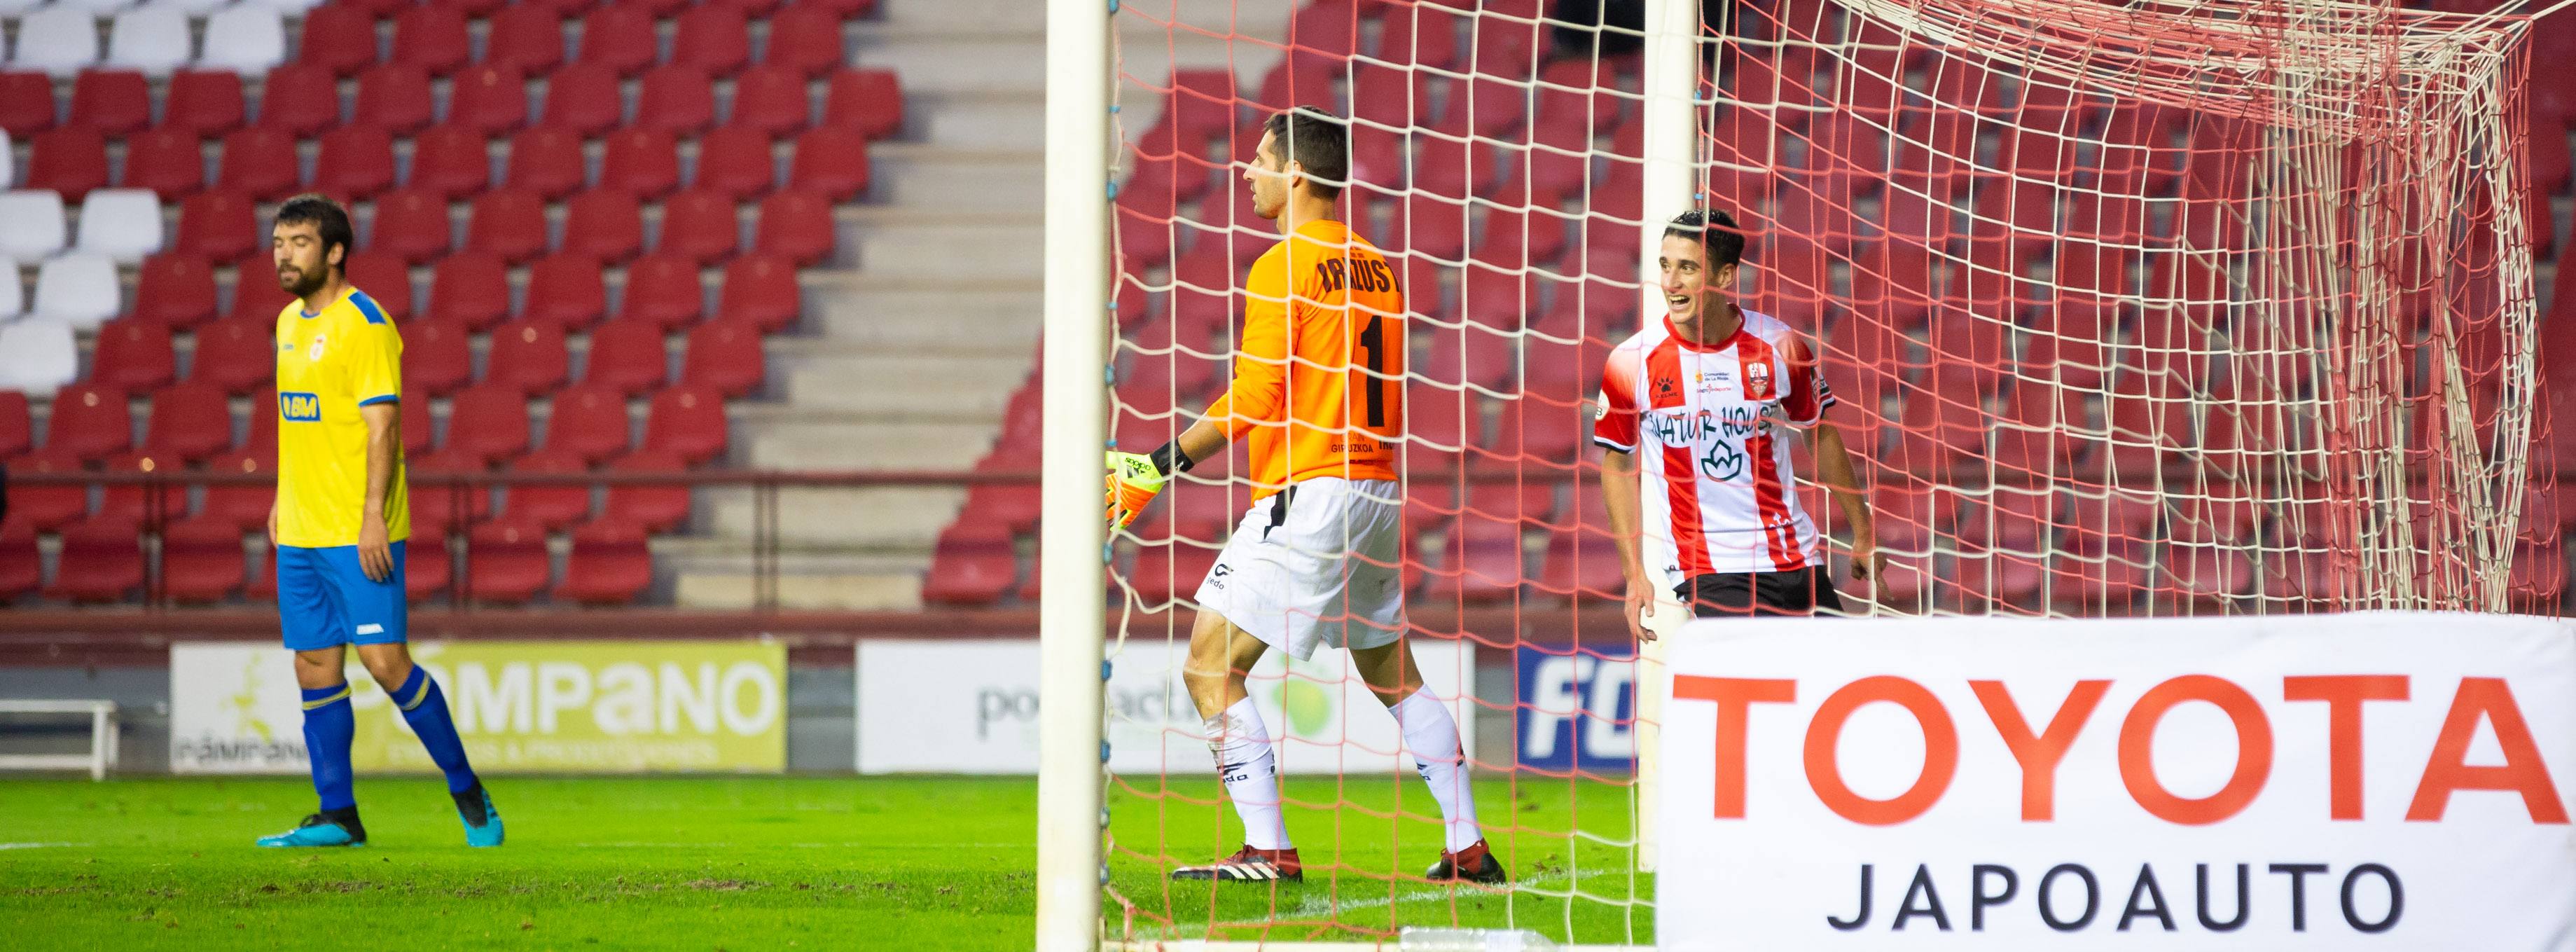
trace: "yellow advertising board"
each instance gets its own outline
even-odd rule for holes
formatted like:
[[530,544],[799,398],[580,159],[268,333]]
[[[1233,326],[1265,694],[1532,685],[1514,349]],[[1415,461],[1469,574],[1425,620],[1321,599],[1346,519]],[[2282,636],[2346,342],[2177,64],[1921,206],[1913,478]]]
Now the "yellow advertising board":
[[[759,642],[448,641],[415,643],[414,658],[437,678],[450,705],[456,727],[478,772],[782,772],[785,762],[786,681],[784,645]],[[360,773],[437,771],[386,694],[356,665],[353,651],[350,680],[357,717],[352,761]]]

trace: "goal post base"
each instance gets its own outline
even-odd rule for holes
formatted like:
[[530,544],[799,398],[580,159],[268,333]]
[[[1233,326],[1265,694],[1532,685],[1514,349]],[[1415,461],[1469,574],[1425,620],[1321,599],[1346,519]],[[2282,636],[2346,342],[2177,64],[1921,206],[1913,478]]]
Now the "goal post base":
[[1474,952],[1516,950],[1531,952],[1645,952],[1654,948],[1650,945],[1581,944],[1565,945],[1540,942],[1521,944],[1506,936],[1495,936],[1483,944],[1464,944],[1449,940],[1408,944],[1399,939],[1382,942],[1296,942],[1197,940],[1109,941],[1100,946],[1103,952],[1359,952],[1363,950],[1415,950],[1447,952]]

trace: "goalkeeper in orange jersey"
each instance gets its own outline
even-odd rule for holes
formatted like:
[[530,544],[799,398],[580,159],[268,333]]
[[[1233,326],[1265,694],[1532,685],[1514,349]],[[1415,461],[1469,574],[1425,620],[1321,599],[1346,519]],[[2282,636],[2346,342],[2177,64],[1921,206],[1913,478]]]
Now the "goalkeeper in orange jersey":
[[1403,428],[1406,327],[1404,297],[1389,263],[1340,219],[1337,204],[1348,170],[1347,123],[1308,107],[1272,115],[1244,177],[1259,216],[1277,221],[1285,238],[1254,263],[1244,285],[1248,300],[1230,387],[1196,424],[1151,454],[1109,453],[1108,516],[1117,528],[1130,524],[1172,474],[1221,453],[1229,440],[1246,439],[1255,498],[1200,588],[1184,682],[1205,724],[1227,793],[1245,826],[1245,846],[1226,859],[1172,871],[1176,880],[1301,881],[1301,863],[1284,827],[1274,751],[1262,719],[1247,694],[1244,674],[1273,646],[1305,660],[1321,645],[1346,648],[1357,671],[1393,716],[1444,817],[1445,849],[1427,878],[1499,883],[1507,876],[1481,836],[1456,722],[1445,705],[1427,691],[1406,644],[1400,547],[1402,486],[1394,463]]

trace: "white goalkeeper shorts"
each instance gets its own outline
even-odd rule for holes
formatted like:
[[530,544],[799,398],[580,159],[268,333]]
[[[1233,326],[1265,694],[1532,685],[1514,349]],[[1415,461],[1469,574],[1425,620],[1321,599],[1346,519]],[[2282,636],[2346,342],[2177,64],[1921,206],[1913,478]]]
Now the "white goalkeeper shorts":
[[1215,613],[1269,645],[1303,661],[1320,645],[1357,649],[1380,647],[1396,642],[1405,630],[1401,560],[1402,487],[1395,481],[1322,478],[1295,483],[1288,489],[1251,505],[1194,596],[1202,610]]

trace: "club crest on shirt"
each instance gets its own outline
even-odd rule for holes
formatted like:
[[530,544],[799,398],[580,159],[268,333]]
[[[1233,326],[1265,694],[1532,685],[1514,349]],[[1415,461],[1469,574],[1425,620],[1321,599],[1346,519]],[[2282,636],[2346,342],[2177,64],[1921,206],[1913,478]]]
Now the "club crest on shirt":
[[317,334],[311,340],[307,349],[307,361],[319,361],[324,353],[326,342],[326,335]]
[[1771,399],[1772,395],[1772,383],[1769,368],[1766,362],[1754,362],[1744,365],[1745,379],[1744,387],[1747,398],[1757,400]]

